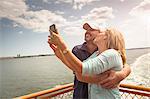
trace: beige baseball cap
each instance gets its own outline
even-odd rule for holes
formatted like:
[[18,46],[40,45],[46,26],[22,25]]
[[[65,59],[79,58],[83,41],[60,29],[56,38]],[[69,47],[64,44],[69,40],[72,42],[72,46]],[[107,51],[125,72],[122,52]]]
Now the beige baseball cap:
[[84,23],[83,25],[83,29],[88,30],[96,30],[105,31],[106,30],[106,26],[103,26],[102,22],[101,24],[93,23]]

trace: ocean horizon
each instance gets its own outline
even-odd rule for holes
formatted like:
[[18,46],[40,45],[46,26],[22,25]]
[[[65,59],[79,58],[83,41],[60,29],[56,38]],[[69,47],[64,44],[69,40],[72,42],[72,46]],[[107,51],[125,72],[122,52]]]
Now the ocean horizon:
[[[43,56],[41,57],[46,56],[55,56],[55,54],[53,53],[47,54],[43,54],[29,55],[22,55],[18,53],[18,55],[17,53],[15,57],[15,55],[11,56],[5,56],[1,57],[0,55],[0,59],[4,59],[15,58],[24,58],[35,57],[39,57]],[[134,48],[126,48],[126,50],[135,50],[138,49],[136,50],[141,49],[150,49],[150,47],[136,47]]]

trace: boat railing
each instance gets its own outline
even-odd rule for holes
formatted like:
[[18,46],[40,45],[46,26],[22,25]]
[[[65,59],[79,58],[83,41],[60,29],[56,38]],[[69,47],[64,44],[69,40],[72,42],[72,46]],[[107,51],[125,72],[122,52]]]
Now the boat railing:
[[[49,89],[34,93],[22,96],[15,98],[13,99],[72,99],[73,95],[73,85],[74,87],[73,83],[69,83],[71,84],[61,85],[54,88]],[[119,88],[122,99],[150,99],[150,87],[139,86],[135,85],[125,84],[120,84]]]

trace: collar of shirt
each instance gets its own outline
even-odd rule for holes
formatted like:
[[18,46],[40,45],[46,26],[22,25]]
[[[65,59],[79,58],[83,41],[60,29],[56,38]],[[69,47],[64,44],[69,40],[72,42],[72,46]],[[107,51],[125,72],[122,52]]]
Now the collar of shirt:
[[[87,49],[87,47],[86,42],[84,42],[81,47],[81,50],[85,51],[89,53]],[[98,48],[92,53],[92,54],[96,51],[98,51]]]
[[86,51],[88,52],[86,42],[84,42],[81,47],[81,50]]

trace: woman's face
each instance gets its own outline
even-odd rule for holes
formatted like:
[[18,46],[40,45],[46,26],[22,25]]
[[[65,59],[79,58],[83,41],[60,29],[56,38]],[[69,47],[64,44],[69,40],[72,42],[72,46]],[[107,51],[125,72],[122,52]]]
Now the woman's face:
[[106,43],[106,39],[107,37],[105,33],[106,32],[102,32],[98,34],[97,34],[94,40],[93,39],[93,43],[97,45],[101,44],[105,44]]

